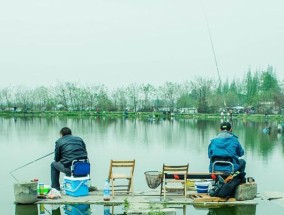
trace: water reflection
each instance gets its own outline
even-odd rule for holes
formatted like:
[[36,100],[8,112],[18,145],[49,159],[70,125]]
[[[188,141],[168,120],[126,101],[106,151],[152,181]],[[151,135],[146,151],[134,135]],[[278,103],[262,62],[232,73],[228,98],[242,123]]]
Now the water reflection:
[[210,208],[207,215],[245,215],[255,215],[256,213],[256,205],[243,205],[241,206],[226,207],[214,208]]
[[16,204],[15,207],[15,215],[38,215],[38,205],[34,204],[28,205],[20,204]]
[[[8,176],[11,170],[54,150],[54,142],[58,137],[58,131],[61,127],[69,125],[76,134],[84,137],[88,146],[91,161],[94,166],[91,174],[95,176],[92,182],[100,188],[108,172],[110,159],[137,159],[137,167],[135,175],[135,187],[142,190],[148,189],[143,172],[150,170],[160,170],[163,163],[176,164],[190,162],[190,171],[207,171],[209,162],[207,155],[207,147],[210,139],[218,134],[221,119],[163,119],[150,122],[148,120],[128,118],[122,119],[103,118],[90,116],[90,117],[22,117],[15,118],[0,117],[0,144],[3,160],[11,160],[11,150],[15,159],[7,165],[2,166],[3,176]],[[279,168],[279,164],[284,163],[284,133],[277,130],[279,122],[268,119],[268,121],[253,121],[246,119],[240,119],[232,118],[234,132],[245,149],[245,157],[247,161],[248,175],[254,177],[259,185],[260,192],[278,190],[284,174]],[[46,184],[50,183],[50,177],[49,168],[52,157],[47,157],[16,172],[15,176],[21,180],[30,180],[37,177]],[[13,214],[13,213],[26,215],[40,214],[40,207],[31,206],[31,209],[25,210],[28,206],[16,206],[10,204],[14,199],[11,188],[13,180],[3,180],[3,193],[8,193],[10,197],[2,199],[2,204],[7,205],[6,214]],[[50,209],[50,206],[46,205],[45,214],[65,214],[64,206],[60,205],[59,209]],[[228,210],[235,215],[239,209],[234,208],[224,209],[210,209],[210,213],[217,214]],[[271,125],[270,135],[263,134],[263,129]],[[99,207],[94,214],[103,214],[103,208]],[[202,214],[209,213],[207,208]],[[263,174],[264,168],[269,174]],[[278,177],[270,177],[276,173]],[[257,211],[258,215],[264,211]],[[194,212],[186,214],[196,214]]]
[[40,204],[34,204],[28,205],[20,204],[16,204],[15,209],[15,215],[36,215],[40,214],[63,215],[91,215],[92,213],[91,209],[90,204],[68,204],[63,206],[61,205]]
[[88,204],[72,204],[74,205],[69,204],[64,206],[64,213],[68,215],[88,215],[92,214],[91,212],[90,205]]
[[265,128],[264,127],[263,132],[265,134],[270,135],[271,129],[271,127],[269,126]]
[[[36,215],[40,214],[61,215],[92,215],[91,204],[74,204],[58,205],[42,204],[26,205],[22,205],[16,204],[16,211],[15,215]],[[194,206],[195,210],[200,209],[205,212],[201,214],[214,215],[256,215],[256,205],[240,205],[238,206],[228,206],[212,208],[201,207],[201,208]],[[123,209],[121,205],[112,206],[94,205],[92,206],[97,208],[96,213],[107,215],[116,214],[127,214]],[[181,205],[173,207],[170,205],[166,206],[170,208],[175,208],[176,210],[175,214],[181,215],[191,214],[191,212],[186,210],[187,207],[191,211],[192,207],[188,205]]]
[[[58,207],[51,210],[52,211],[51,214],[54,215],[61,215],[61,212],[60,207]],[[50,214],[50,213],[49,212],[49,214]]]
[[73,205],[65,205],[64,208],[64,213],[70,215],[88,215],[92,214],[91,209],[89,204],[75,204]]
[[46,214],[53,215],[59,215],[63,214],[61,212],[61,205],[53,204],[39,204],[39,211],[40,213],[38,214],[42,215]]

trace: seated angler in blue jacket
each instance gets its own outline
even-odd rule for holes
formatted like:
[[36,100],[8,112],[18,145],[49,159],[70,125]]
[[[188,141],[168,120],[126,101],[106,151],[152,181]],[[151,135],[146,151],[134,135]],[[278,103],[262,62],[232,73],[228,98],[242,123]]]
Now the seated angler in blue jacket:
[[[244,172],[245,170],[246,162],[245,160],[240,158],[244,155],[244,150],[241,145],[236,135],[232,133],[232,127],[230,123],[228,122],[223,122],[220,126],[220,132],[216,137],[212,139],[208,147],[208,156],[210,160],[209,171],[210,172],[212,172],[212,165],[216,160],[219,161],[229,161],[233,163],[234,168],[234,172],[238,171],[240,172]],[[225,165],[222,163],[216,163],[214,166],[214,171],[227,172],[232,172],[231,168],[233,168],[229,165]]]

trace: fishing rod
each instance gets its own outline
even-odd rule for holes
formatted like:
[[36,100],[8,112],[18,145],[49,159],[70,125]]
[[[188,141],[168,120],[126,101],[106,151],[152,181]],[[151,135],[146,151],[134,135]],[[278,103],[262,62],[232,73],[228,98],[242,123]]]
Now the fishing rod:
[[54,154],[54,152],[50,152],[52,153],[49,153],[45,155],[30,162],[15,169],[9,172],[10,176],[11,175],[17,182],[18,180],[12,173],[20,169],[33,163],[46,157],[52,154]]
[[222,82],[219,70],[217,59],[214,46],[213,41],[211,34],[211,33],[210,29],[209,24],[205,10],[204,11],[206,22],[207,28],[210,40],[212,50],[214,58],[216,68],[220,84],[220,88],[222,95],[224,106],[226,111],[226,103],[224,93],[222,87]]

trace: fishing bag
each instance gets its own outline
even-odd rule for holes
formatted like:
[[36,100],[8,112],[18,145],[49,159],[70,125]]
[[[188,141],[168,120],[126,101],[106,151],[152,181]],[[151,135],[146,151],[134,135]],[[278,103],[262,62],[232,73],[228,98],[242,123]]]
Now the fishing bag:
[[226,198],[234,197],[235,191],[238,185],[246,181],[245,177],[246,173],[244,172],[238,173],[240,172],[237,172],[233,175],[227,176],[229,177],[229,181],[227,177],[225,180],[220,176],[218,176],[216,183],[215,181],[215,186],[211,189],[209,191],[209,195],[213,197],[217,197]]

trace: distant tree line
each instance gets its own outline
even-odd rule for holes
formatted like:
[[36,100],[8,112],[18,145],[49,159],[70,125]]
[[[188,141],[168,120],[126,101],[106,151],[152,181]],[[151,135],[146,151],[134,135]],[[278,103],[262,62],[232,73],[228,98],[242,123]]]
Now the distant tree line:
[[171,112],[186,108],[197,108],[199,113],[217,113],[222,109],[226,111],[230,108],[236,106],[242,106],[249,110],[253,110],[259,113],[276,113],[280,114],[284,106],[284,97],[283,80],[279,81],[272,66],[268,66],[266,70],[262,71],[254,71],[248,70],[244,76],[243,80],[234,80],[221,83],[217,80],[209,78],[199,77],[194,80],[180,83],[167,82],[160,86],[156,87],[150,84],[138,84],[134,83],[111,90],[105,86],[100,84],[85,85],[80,83],[68,82],[58,83],[53,87],[42,86],[32,89],[22,86],[10,86],[0,89],[0,109],[3,111],[50,111],[55,110],[78,111],[135,111],[148,111],[167,110]]

